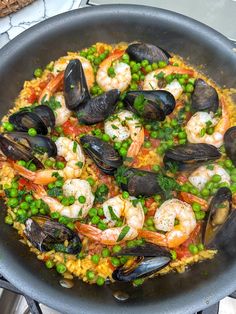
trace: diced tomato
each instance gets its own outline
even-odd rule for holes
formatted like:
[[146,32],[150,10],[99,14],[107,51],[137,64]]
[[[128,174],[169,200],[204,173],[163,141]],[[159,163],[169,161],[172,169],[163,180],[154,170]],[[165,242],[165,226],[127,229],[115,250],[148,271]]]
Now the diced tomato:
[[147,129],[144,128],[144,135],[145,137],[149,137],[150,133]]
[[65,135],[72,135],[76,136],[81,134],[90,132],[93,128],[92,126],[88,126],[82,125],[84,126],[79,125],[77,120],[73,120],[69,119],[62,125],[63,131]]
[[145,202],[145,206],[149,208],[155,201],[153,198],[148,198]]
[[151,145],[152,143],[152,148],[157,148],[160,143],[160,140],[158,139],[150,139]]
[[183,176],[182,174],[178,176],[177,181],[178,183],[183,184],[188,181],[188,179],[184,174]]
[[19,186],[19,190],[22,190],[24,188],[27,190],[31,190],[31,183],[27,180],[23,178],[20,178],[18,181]]
[[30,87],[31,92],[29,96],[29,97],[26,98],[27,101],[32,104],[37,100],[37,96],[35,91],[34,88]]
[[156,209],[151,209],[153,210],[148,210],[145,216],[147,217],[145,218],[152,217],[155,215]]

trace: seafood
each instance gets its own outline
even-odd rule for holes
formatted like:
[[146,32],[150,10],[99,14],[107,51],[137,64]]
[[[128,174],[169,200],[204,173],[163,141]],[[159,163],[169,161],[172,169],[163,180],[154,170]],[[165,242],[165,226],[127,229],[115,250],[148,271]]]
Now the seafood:
[[140,122],[133,113],[127,110],[122,110],[117,114],[111,117],[106,121],[104,125],[104,129],[105,133],[109,135],[112,140],[116,142],[121,142],[130,138],[133,140],[128,150],[127,157],[131,157],[131,158],[135,157],[138,153],[144,141],[144,130]]
[[[157,232],[142,230],[139,232],[140,236],[145,238],[148,241],[155,244],[172,248],[178,247],[181,244],[188,239],[189,236],[196,226],[196,219],[193,211],[191,205],[177,199],[171,199],[164,202],[156,211],[154,218],[154,223],[157,230],[163,231],[167,232],[164,234]],[[179,224],[175,225],[174,226],[176,217],[179,221]]]
[[187,74],[191,76],[194,74],[193,70],[179,68],[174,66],[167,66],[166,68],[162,69],[158,69],[151,72],[146,75],[143,85],[143,90],[159,90],[159,89],[168,91],[169,92],[177,99],[179,98],[183,91],[183,89],[179,82],[175,79],[170,83],[164,86],[159,87],[158,82],[159,84],[159,81],[158,74],[162,73],[163,75],[176,74]]
[[174,98],[172,94],[166,91],[160,90],[156,91],[131,91],[127,93],[124,100],[128,107],[128,109],[147,120],[157,121],[155,120],[161,121],[165,120],[166,115],[168,115],[173,112],[176,103]]
[[[124,217],[126,222],[122,227],[117,227],[109,228],[103,231],[95,227],[77,222],[76,225],[78,232],[95,241],[97,241],[103,244],[112,245],[119,243],[123,243],[128,240],[131,240],[137,237],[139,228],[140,230],[144,223],[144,213],[141,204],[138,202],[135,207],[132,203],[133,198],[124,199],[119,195],[111,201],[112,206],[105,204],[104,208],[110,210],[110,216],[106,210],[106,216],[110,218],[113,216],[117,217],[116,219],[120,217]],[[115,208],[116,212],[113,212],[113,207]]]
[[[124,53],[124,51],[118,50],[116,50],[105,59],[100,65],[97,73],[96,80],[101,89],[105,91],[105,92],[110,90],[113,89],[117,89],[122,92],[123,91],[127,89],[131,82],[131,75],[130,66],[127,64],[123,62],[119,61],[119,60],[122,56]],[[114,72],[115,73],[110,76],[109,77],[108,71],[110,67],[113,67]]]
[[65,99],[62,92],[59,92],[55,94],[55,100],[60,103],[60,107],[54,109],[55,119],[55,126],[60,126],[63,124],[71,117],[72,113],[69,109],[68,110],[65,104]]
[[[75,201],[72,205],[64,205],[56,199],[52,197],[47,195],[47,193],[43,187],[39,185],[33,185],[34,196],[38,199],[42,200],[48,205],[51,212],[57,212],[64,216],[72,218],[81,218],[86,217],[89,210],[92,206],[94,201],[94,196],[92,192],[89,184],[86,180],[76,179],[69,179],[65,181],[63,187],[62,186],[63,194],[67,197],[74,197]],[[83,204],[78,200],[81,195],[85,198],[85,202]]]
[[233,127],[229,128],[224,135],[224,143],[225,149],[227,154],[233,163],[235,167],[236,165],[236,126]]
[[112,275],[115,280],[127,282],[140,278],[144,278],[152,275],[167,265],[168,265],[171,260],[171,256],[169,252],[162,247],[150,243],[146,243],[145,245],[138,246],[131,248],[126,248],[120,251],[118,255],[133,256],[138,256],[131,265],[125,265],[118,268],[114,271]]
[[44,101],[49,101],[50,99],[53,95],[59,88],[62,84],[64,76],[64,72],[60,72],[60,73],[55,76],[55,77],[50,80],[46,86],[42,91],[38,99],[38,102],[41,103],[46,102]]
[[[26,227],[24,233],[27,238],[38,250],[42,251],[47,251],[54,250],[58,252],[62,252],[70,254],[77,254],[81,251],[82,245],[81,241],[79,237],[76,233],[65,226],[59,223],[49,219],[48,217],[39,216],[32,218],[28,218],[25,223]],[[64,241],[68,241],[68,245],[64,246]]]
[[[225,133],[230,126],[229,119],[229,115],[225,105],[224,100],[220,103],[222,104],[222,118],[218,119],[214,117],[213,113],[209,113],[202,111],[196,112],[190,119],[187,123],[185,128],[187,135],[188,141],[192,143],[204,143],[213,145],[219,148],[223,143],[223,138]],[[208,125],[215,128],[213,134],[207,134],[206,129]]]
[[180,170],[192,169],[197,167],[201,164],[219,159],[221,155],[217,148],[213,145],[198,143],[200,144],[189,144],[191,143],[183,145],[175,146],[174,148],[168,149],[165,153],[163,160],[166,167],[173,166],[174,163],[178,168]]
[[82,136],[80,140],[83,147],[85,151],[95,163],[100,170],[107,174],[113,174],[116,169],[117,168],[122,165],[122,159],[121,157],[113,147],[109,144],[96,137],[88,135],[84,135],[86,136]]
[[188,179],[189,179],[190,183],[200,190],[204,188],[205,184],[210,180],[213,175],[217,175],[216,174],[221,176],[221,182],[227,183],[230,184],[230,177],[226,170],[222,167],[216,164],[208,166],[201,166],[198,168],[192,173],[191,174]]
[[146,60],[150,62],[150,63],[154,63],[160,61],[164,61],[168,62],[169,58],[171,57],[169,53],[163,49],[154,45],[145,43],[137,42],[138,43],[133,43],[129,45],[126,51],[132,59],[139,62],[143,60]]
[[203,80],[198,78],[195,82],[194,91],[192,95],[192,102],[191,106],[193,111],[195,112],[207,110],[205,111],[209,112],[216,112],[219,106],[219,98],[217,93],[215,89]]

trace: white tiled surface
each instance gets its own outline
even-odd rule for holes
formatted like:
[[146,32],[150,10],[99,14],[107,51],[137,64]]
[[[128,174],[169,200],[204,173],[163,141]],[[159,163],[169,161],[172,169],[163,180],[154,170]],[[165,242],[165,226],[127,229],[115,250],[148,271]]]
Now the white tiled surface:
[[[15,13],[3,18],[0,18],[0,48],[6,44],[10,40],[26,29],[47,18],[63,12],[78,8],[82,0],[36,0],[34,3]],[[134,1],[93,0],[89,1],[95,4],[104,3],[119,3],[123,2],[141,3],[148,2],[149,5],[153,5],[168,9],[189,15],[198,19],[196,15],[198,10],[192,10],[192,14],[190,11],[189,6],[191,2],[195,9],[199,9],[199,2],[203,5],[212,1],[201,0],[199,1],[187,0],[186,5],[184,5],[184,0],[158,0]],[[227,29],[221,26],[228,20],[227,9],[225,6],[232,8],[233,12],[230,10],[230,16],[233,13],[234,17],[232,27],[236,31],[236,2],[234,6],[235,0],[215,0],[213,9],[218,7],[219,13],[225,12],[225,20],[219,20],[219,28],[227,36]],[[220,305],[219,314],[236,314],[236,300],[227,297],[221,301]],[[18,306],[16,314],[20,314],[24,313],[26,306],[25,300],[22,298]],[[42,305],[43,314],[57,314],[59,313]],[[199,14],[199,21],[201,19]],[[0,290],[0,297],[1,295],[1,288]]]

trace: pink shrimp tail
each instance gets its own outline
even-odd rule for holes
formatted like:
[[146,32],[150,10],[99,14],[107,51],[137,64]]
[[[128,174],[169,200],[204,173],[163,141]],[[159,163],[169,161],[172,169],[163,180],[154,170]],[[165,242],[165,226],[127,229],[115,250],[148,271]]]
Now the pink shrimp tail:
[[35,183],[31,183],[31,185],[30,185],[34,194],[34,195],[37,199],[42,198],[47,195],[47,193],[45,189],[44,190],[43,186],[34,184]]
[[160,233],[146,230],[141,229],[143,230],[139,230],[139,235],[147,241],[154,244],[161,246],[163,246],[167,247],[167,239],[165,235]]
[[137,139],[131,143],[130,147],[129,148],[127,153],[127,157],[134,158],[137,156],[144,141],[144,128],[142,128]]
[[99,67],[102,68],[106,65],[108,64],[106,63],[111,63],[116,60],[122,57],[125,51],[126,50],[115,49],[117,50],[115,50],[101,63]]
[[35,172],[29,170],[22,166],[18,164],[13,162],[12,164],[13,168],[18,174],[31,181],[33,181],[35,177]]
[[76,222],[76,228],[78,232],[87,237],[95,241],[99,241],[101,237],[102,231],[99,229],[90,225],[79,223],[81,222]]
[[62,71],[49,82],[43,90],[38,100],[39,103],[41,103],[43,99],[45,100],[49,100],[50,96],[54,93],[56,92],[63,80],[64,76],[64,71]]

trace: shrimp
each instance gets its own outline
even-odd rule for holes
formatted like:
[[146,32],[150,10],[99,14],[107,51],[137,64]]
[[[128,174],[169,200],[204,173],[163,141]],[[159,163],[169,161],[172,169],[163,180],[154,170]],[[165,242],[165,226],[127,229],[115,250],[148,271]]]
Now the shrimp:
[[180,68],[175,66],[168,66],[164,69],[158,69],[151,72],[147,74],[144,80],[143,89],[144,90],[156,90],[160,89],[168,91],[177,99],[179,98],[183,91],[183,89],[179,82],[175,79],[170,83],[165,86],[166,87],[160,88],[158,86],[158,79],[157,75],[161,73],[165,74],[163,75],[168,75],[173,73],[182,74],[187,74],[191,76],[193,76],[194,72],[193,70]]
[[111,117],[106,121],[104,125],[104,129],[105,133],[109,135],[113,141],[117,142],[121,142],[131,137],[132,141],[127,153],[127,157],[134,158],[138,153],[144,141],[144,130],[141,124],[136,116],[131,112],[127,110],[123,110],[116,114],[115,116]]
[[82,65],[85,75],[87,84],[89,89],[93,86],[94,82],[94,75],[92,66],[88,60],[86,58],[79,56],[74,57],[70,56],[68,56],[61,58],[55,62],[54,67],[54,74],[55,76],[46,86],[39,97],[39,103],[41,103],[43,99],[44,101],[48,101],[53,94],[57,91],[59,87],[62,83],[64,78],[64,71],[70,60],[74,59],[78,59],[81,61]]
[[[64,182],[64,184],[62,188],[64,196],[69,197],[73,196],[75,198],[75,202],[71,205],[65,206],[56,199],[47,195],[47,193],[43,187],[39,185],[33,185],[32,188],[33,189],[35,198],[41,199],[48,205],[51,212],[59,212],[61,215],[72,218],[79,218],[77,217],[83,218],[87,215],[89,210],[93,205],[94,200],[94,196],[91,190],[90,184],[86,180],[76,179],[69,179]],[[85,203],[80,203],[78,199],[81,195],[85,197]]]
[[63,94],[64,93],[59,92],[55,94],[55,100],[60,103],[60,107],[55,109],[54,111],[55,117],[55,124],[56,126],[60,126],[63,124],[71,117],[72,113],[69,109],[68,110],[65,104],[65,100]]
[[[117,89],[121,91],[121,92],[127,89],[131,82],[131,73],[130,66],[127,64],[123,62],[118,61],[119,58],[124,54],[124,50],[115,50],[112,54],[107,57],[100,65],[97,73],[96,80],[101,89],[105,91],[105,92],[110,90],[113,89]],[[108,69],[113,65],[113,66],[115,73],[115,77],[110,77],[108,74]]]
[[[204,143],[213,145],[216,147],[220,147],[223,143],[223,138],[225,133],[230,126],[229,114],[224,101],[223,98],[221,102],[222,106],[222,116],[219,120],[215,118],[213,113],[209,113],[200,111],[195,113],[190,119],[187,124],[185,128],[187,134],[187,138],[189,142],[194,143]],[[213,135],[205,134],[202,136],[201,132],[206,129],[206,128],[209,123],[214,127],[214,131]]]
[[230,177],[226,170],[222,167],[218,165],[212,165],[212,168],[209,169],[209,166],[201,166],[194,171],[188,178],[190,183],[194,186],[200,190],[204,188],[205,184],[210,180],[212,176],[216,174],[221,176],[221,182],[224,182],[230,184]]
[[55,143],[57,147],[57,152],[58,156],[64,157],[66,161],[66,165],[64,169],[60,170],[48,169],[38,170],[34,172],[27,169],[21,166],[16,163],[13,164],[13,168],[21,175],[37,184],[45,185],[56,181],[56,177],[54,176],[55,172],[65,179],[77,178],[81,175],[83,166],[85,159],[83,152],[80,145],[77,142],[73,141],[66,137],[59,137]]
[[[171,199],[164,202],[156,211],[154,217],[154,222],[156,229],[166,232],[166,234],[145,230],[140,230],[139,235],[145,239],[150,242],[161,246],[165,246],[169,248],[173,248],[177,247],[187,240],[189,236],[196,226],[196,219],[193,211],[191,205],[177,199]],[[174,226],[176,217],[179,221],[179,224]]]
[[103,204],[104,214],[107,220],[108,219],[110,222],[115,215],[116,219],[122,216],[125,218],[126,222],[122,227],[115,227],[109,228],[103,231],[93,226],[77,222],[76,225],[78,232],[84,235],[90,239],[94,240],[106,245],[114,245],[117,243],[122,243],[128,240],[132,240],[138,236],[138,230],[142,228],[144,223],[144,214],[143,209],[140,202],[135,207],[132,203],[133,198],[123,199],[121,195],[119,195],[111,199],[110,199]]

